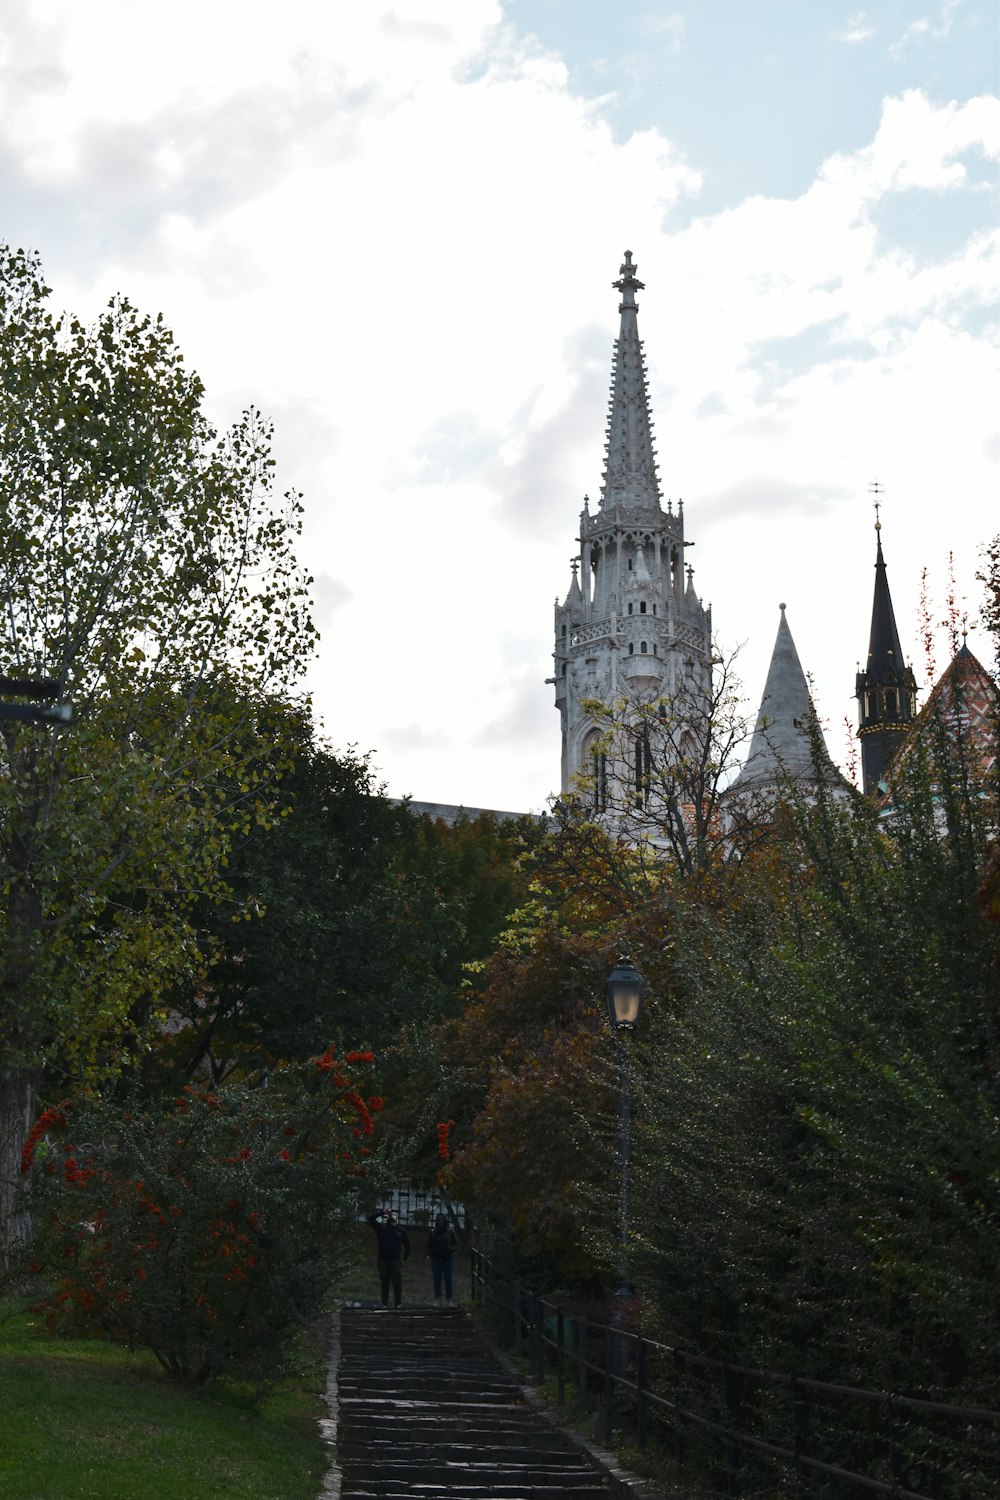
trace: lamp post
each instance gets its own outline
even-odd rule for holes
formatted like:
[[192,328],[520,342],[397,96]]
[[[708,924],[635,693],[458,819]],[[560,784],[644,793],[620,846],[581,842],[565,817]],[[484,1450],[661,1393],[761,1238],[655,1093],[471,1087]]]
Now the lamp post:
[[67,702],[54,702],[59,696],[59,683],[53,679],[15,679],[0,676],[0,694],[45,700],[18,704],[0,702],[0,720],[7,721],[16,720],[68,724],[72,722],[72,706]]
[[606,993],[610,1023],[617,1040],[619,1050],[620,1114],[619,1145],[620,1168],[619,1209],[619,1251],[617,1273],[619,1289],[624,1291],[629,1286],[627,1269],[629,1146],[631,1109],[631,1082],[628,1037],[636,1029],[640,1016],[643,997],[643,979],[626,955],[621,955],[606,981]]

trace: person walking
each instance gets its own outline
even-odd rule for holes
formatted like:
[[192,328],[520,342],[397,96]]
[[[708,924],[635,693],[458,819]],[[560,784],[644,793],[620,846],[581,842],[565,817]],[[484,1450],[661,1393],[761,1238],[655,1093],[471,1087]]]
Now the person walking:
[[430,1259],[433,1279],[434,1305],[440,1308],[442,1304],[442,1288],[448,1307],[454,1307],[453,1292],[453,1255],[458,1242],[453,1230],[444,1214],[438,1214],[427,1241],[426,1255]]
[[394,1295],[394,1307],[399,1309],[402,1299],[402,1263],[409,1258],[410,1246],[407,1234],[400,1226],[396,1213],[390,1209],[370,1215],[367,1221],[378,1235],[377,1262],[380,1281],[381,1300],[383,1307],[388,1308],[390,1285]]

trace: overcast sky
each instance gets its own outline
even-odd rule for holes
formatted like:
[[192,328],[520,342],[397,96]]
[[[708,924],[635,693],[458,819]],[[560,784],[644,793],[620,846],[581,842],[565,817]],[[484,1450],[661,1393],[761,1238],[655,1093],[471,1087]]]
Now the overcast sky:
[[[640,306],[664,496],[684,499],[696,584],[726,648],[742,643],[742,680],[757,704],[783,602],[836,759],[844,761],[856,662],[866,654],[875,553],[869,483],[884,486],[883,539],[900,632],[921,684],[928,680],[916,626],[922,568],[940,618],[952,552],[962,607],[976,614],[978,546],[1000,527],[997,475],[997,163],[1000,152],[996,0],[876,0],[862,9],[828,0],[361,0],[0,0],[0,238],[39,250],[57,304],[91,318],[115,291],[167,319],[208,389],[212,417],[225,424],[251,401],[275,418],[281,483],[305,494],[304,560],[314,574],[321,650],[309,682],[330,743],[371,749],[392,795],[510,809],[540,808],[559,782],[559,719],[551,701],[552,601],[567,590],[582,494],[599,495],[618,268],[627,246],[647,287]],[[973,627],[969,644],[986,658],[990,648]]]

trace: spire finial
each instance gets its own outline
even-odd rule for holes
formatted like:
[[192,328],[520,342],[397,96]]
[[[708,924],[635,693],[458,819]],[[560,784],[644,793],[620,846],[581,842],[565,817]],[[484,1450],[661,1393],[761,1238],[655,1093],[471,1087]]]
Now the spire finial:
[[632,253],[628,249],[624,253],[624,260],[620,268],[620,279],[612,284],[613,288],[621,292],[622,300],[619,309],[620,313],[627,308],[636,308],[635,295],[636,290],[644,290],[644,283],[638,280],[636,273],[637,267],[632,260]]
[[868,492],[873,498],[873,504],[876,516],[875,527],[876,532],[880,532],[881,528],[880,515],[880,507],[884,490],[876,477],[869,485]]

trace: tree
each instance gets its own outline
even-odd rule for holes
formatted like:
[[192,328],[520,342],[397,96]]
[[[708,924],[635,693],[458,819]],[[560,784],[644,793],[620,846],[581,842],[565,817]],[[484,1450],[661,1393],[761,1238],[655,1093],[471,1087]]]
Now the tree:
[[894,776],[891,818],[860,800],[846,805],[824,792],[784,809],[781,837],[726,873],[724,884],[680,891],[671,980],[681,1002],[650,1042],[657,1064],[644,1075],[643,1132],[636,1153],[643,1200],[654,1207],[643,1235],[642,1274],[672,1341],[775,1368],[796,1369],[849,1383],[908,1388],[982,1405],[995,1378],[998,1225],[996,1130],[1000,987],[996,928],[983,918],[977,897],[997,817],[996,782],[981,774],[980,755],[941,724]]
[[167,1064],[185,1078],[204,1070],[216,1083],[236,1069],[252,1077],[279,1061],[306,1058],[318,1032],[339,1041],[357,1037],[382,1051],[414,1016],[428,1026],[448,1008],[458,979],[464,940],[462,904],[456,891],[442,889],[440,858],[424,850],[415,818],[381,794],[368,756],[332,752],[305,736],[283,781],[283,816],[251,827],[234,842],[227,874],[228,896],[224,902],[202,900],[194,917],[208,955],[204,974],[187,977],[173,1001],[174,1025],[146,1066],[151,1079]]
[[225,889],[225,863],[234,830],[268,818],[284,753],[265,734],[271,704],[290,695],[313,641],[305,578],[293,555],[300,508],[297,497],[274,495],[269,426],[252,410],[220,437],[202,412],[202,384],[185,366],[163,321],[142,316],[123,299],[114,300],[92,329],[51,313],[38,261],[20,251],[1,250],[0,255],[0,573],[3,591],[0,649],[6,671],[20,677],[52,677],[73,708],[73,725],[63,730],[5,721],[0,742],[0,833],[2,969],[0,993],[0,1237],[9,1214],[11,1184],[41,1070],[53,1055],[77,1079],[116,1062],[108,1041],[120,1033],[139,990],[155,1003],[201,961],[189,916],[196,899]]

